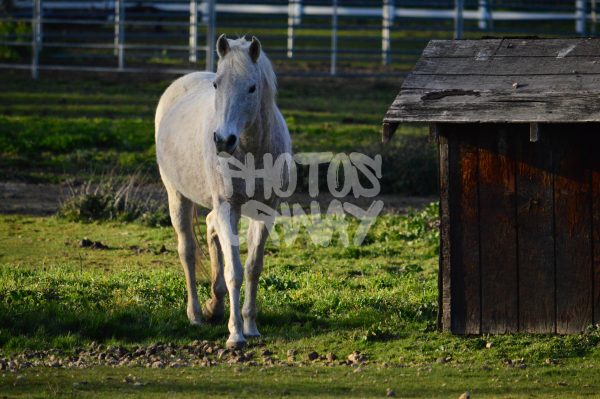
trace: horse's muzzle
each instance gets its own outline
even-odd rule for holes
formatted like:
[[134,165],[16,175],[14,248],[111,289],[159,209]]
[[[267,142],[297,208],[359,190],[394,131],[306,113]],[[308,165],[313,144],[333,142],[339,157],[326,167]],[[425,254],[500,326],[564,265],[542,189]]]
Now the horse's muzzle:
[[235,150],[237,146],[238,142],[237,136],[230,134],[227,138],[223,138],[215,132],[213,136],[216,147],[216,150],[218,154],[223,152],[232,155]]

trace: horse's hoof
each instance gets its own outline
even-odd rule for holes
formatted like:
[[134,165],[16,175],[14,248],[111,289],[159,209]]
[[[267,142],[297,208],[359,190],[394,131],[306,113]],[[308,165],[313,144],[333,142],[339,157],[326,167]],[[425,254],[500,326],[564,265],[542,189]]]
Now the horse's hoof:
[[207,302],[202,308],[202,313],[205,320],[210,323],[217,323],[223,321],[224,317],[224,311],[222,310],[211,310],[211,305],[210,307]]
[[226,345],[227,349],[233,349],[231,350],[241,349],[245,347],[246,345],[246,341],[244,337],[240,335],[235,335],[234,337],[230,336],[230,338],[226,341]]
[[255,326],[251,328],[244,328],[244,337],[252,339],[261,337],[261,335]]
[[254,332],[256,333],[244,333],[244,337],[248,339],[256,339],[261,337],[261,334],[258,332]]
[[202,323],[202,318],[200,314],[192,311],[188,311],[187,316],[189,321],[191,325],[201,325]]

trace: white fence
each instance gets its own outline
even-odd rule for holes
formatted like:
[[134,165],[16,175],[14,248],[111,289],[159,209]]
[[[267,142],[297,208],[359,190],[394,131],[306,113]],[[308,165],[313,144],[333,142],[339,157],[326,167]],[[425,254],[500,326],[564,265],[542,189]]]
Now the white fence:
[[[379,20],[380,43],[368,53],[380,52],[380,63],[385,66],[391,64],[394,48],[392,31],[403,30],[398,22],[411,20],[448,21],[453,29],[453,37],[462,38],[465,31],[465,21],[474,21],[478,30],[492,33],[495,23],[506,21],[573,22],[573,33],[578,35],[595,34],[596,18],[596,1],[575,0],[571,2],[570,11],[565,6],[555,11],[551,6],[541,10],[530,10],[492,9],[489,0],[474,0],[465,8],[465,0],[454,0],[453,8],[434,8],[430,6],[403,6],[400,0],[367,1],[359,5],[344,5],[343,1],[333,0],[320,2],[296,0],[274,2],[267,4],[214,2],[216,0],[148,1],[111,0],[82,2],[78,1],[31,0],[27,1],[13,1],[15,15],[7,15],[2,19],[13,21],[30,21],[31,27],[30,43],[0,38],[0,46],[31,46],[31,64],[0,62],[2,68],[30,68],[33,77],[37,78],[39,69],[103,71],[137,71],[153,69],[163,72],[182,73],[193,68],[153,67],[127,64],[128,52],[137,50],[154,51],[187,51],[189,63],[199,62],[198,54],[204,52],[204,69],[214,70],[215,60],[214,46],[219,15],[243,15],[258,21],[265,16],[279,16],[287,20],[284,53],[286,58],[293,60],[297,57],[297,33],[303,26],[304,18],[315,17],[328,20],[330,41],[328,52],[329,74],[336,75],[340,49],[338,45],[341,18]],[[60,48],[67,48],[71,50],[111,50],[115,61],[113,66],[60,63],[46,64],[40,57],[43,48],[48,51]],[[62,25],[112,25],[112,40],[107,41],[105,35],[96,39],[79,42],[44,40],[45,26],[57,27]],[[187,32],[187,43],[166,43],[154,44],[129,41],[126,35],[126,27],[155,26],[183,27]],[[129,11],[142,6],[148,8],[153,19],[128,20]],[[169,21],[169,15],[188,15],[187,21]],[[96,12],[103,17],[94,19],[80,17],[87,12]],[[55,17],[61,12],[76,12],[76,17]],[[200,46],[200,32],[205,43]]]

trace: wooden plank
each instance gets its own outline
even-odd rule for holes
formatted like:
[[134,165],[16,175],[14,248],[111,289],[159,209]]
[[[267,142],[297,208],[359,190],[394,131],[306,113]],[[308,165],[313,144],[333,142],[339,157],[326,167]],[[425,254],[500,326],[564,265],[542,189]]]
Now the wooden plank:
[[403,91],[401,95],[389,108],[384,120],[388,122],[485,122],[497,123],[510,122],[520,123],[537,122],[600,122],[600,93],[577,93],[569,96],[564,93],[492,93],[463,90],[432,94],[428,93]]
[[558,58],[554,57],[536,57],[522,56],[520,57],[494,57],[480,61],[475,61],[471,58],[428,58],[422,57],[417,63],[413,73],[417,74],[438,75],[459,75],[482,76],[494,75],[498,76],[521,75],[551,75],[562,74],[566,75],[581,74],[600,74],[600,63],[596,62],[596,58],[583,60],[577,57]]
[[517,200],[519,287],[519,330],[532,333],[554,333],[556,328],[555,323],[555,286],[553,196],[552,156],[553,152],[551,138],[544,130],[544,125],[541,126],[537,142],[530,142],[526,129],[520,129],[517,139],[517,172],[516,176]]
[[508,38],[503,40],[502,44],[498,49],[495,56],[520,57],[526,56],[535,57],[551,57],[560,58],[575,57],[596,59],[600,53],[600,40],[587,38],[553,39],[510,39]]
[[431,40],[423,51],[422,56],[425,57],[475,57],[479,54],[494,54],[502,42],[502,39],[486,39],[482,40]]
[[[480,136],[479,161],[479,188],[481,273],[482,277],[481,290],[482,333],[497,333],[516,332],[518,328],[518,265],[517,260],[516,199],[514,147],[515,132],[511,130],[514,126],[503,125],[499,126],[486,125],[479,128],[489,134]],[[527,130],[527,126],[519,126],[518,128]]]
[[428,92],[451,90],[477,91],[481,93],[489,92],[498,93],[527,93],[554,92],[569,93],[591,92],[596,93],[600,92],[600,75],[520,75],[502,76],[490,75],[482,79],[476,79],[470,76],[460,75],[438,75],[432,76],[428,75],[410,74],[405,79],[402,85],[402,90],[408,93],[417,92],[424,94]]
[[450,253],[451,255],[450,214],[449,194],[450,190],[450,171],[449,148],[448,137],[443,134],[439,134],[439,160],[440,214],[440,250],[438,282],[438,329],[445,331],[451,331],[451,307],[452,303],[451,288],[451,273],[452,267]]
[[570,57],[597,57],[600,52],[600,40],[584,38],[568,39],[532,39],[507,38],[503,39],[467,40],[431,40],[423,53],[423,57],[459,57],[476,58],[488,53],[496,57],[520,57],[524,56],[537,57],[555,57],[559,56]]
[[477,175],[478,171],[477,131],[471,127],[456,125],[441,125],[439,133],[446,132],[449,141],[450,177],[450,239],[452,243],[451,264],[452,326],[452,332],[460,334],[479,334],[481,330],[479,239],[479,224]]
[[592,261],[591,218],[590,171],[583,152],[588,147],[581,134],[582,126],[574,125],[549,125],[545,127],[555,136],[555,177],[554,190],[555,212],[556,303],[557,320],[556,329],[558,333],[574,333],[582,331],[592,320]]

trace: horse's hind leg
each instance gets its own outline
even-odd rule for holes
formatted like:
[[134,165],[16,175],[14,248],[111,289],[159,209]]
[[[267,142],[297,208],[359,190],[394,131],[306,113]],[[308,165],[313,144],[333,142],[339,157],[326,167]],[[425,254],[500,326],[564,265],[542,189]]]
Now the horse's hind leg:
[[186,280],[187,291],[188,295],[187,300],[187,314],[188,318],[192,324],[201,324],[201,312],[198,300],[196,284],[195,271],[196,254],[197,248],[193,232],[193,217],[194,207],[191,201],[172,188],[167,187],[170,215],[172,223],[178,237],[178,251],[181,263],[182,263]]
[[203,310],[203,314],[206,320],[215,321],[219,321],[223,319],[224,315],[224,299],[227,289],[224,277],[223,261],[221,249],[215,224],[216,224],[214,211],[211,211],[206,218],[207,228],[207,238],[211,264],[211,290],[212,294],[210,299],[206,301]]
[[264,247],[269,233],[265,223],[261,221],[251,220],[248,230],[248,255],[245,266],[245,299],[242,311],[243,321],[243,334],[248,338],[260,336],[256,323],[257,310],[256,301],[257,291],[259,278],[263,268]]

